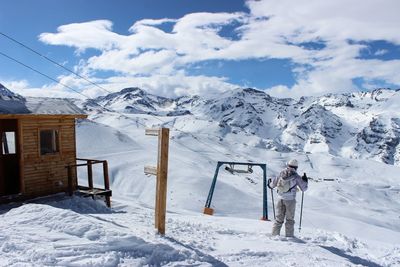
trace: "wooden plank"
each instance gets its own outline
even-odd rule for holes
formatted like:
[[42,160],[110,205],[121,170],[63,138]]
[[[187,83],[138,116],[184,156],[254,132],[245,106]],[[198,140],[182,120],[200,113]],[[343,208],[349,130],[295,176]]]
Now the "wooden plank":
[[50,127],[48,128],[57,127],[62,127],[66,130],[71,130],[71,129],[74,125],[75,124],[66,123],[48,122],[43,122],[39,123],[27,125],[24,125],[23,129],[26,131],[31,131],[36,129],[39,127]]
[[88,159],[84,158],[76,158],[77,161],[91,161],[92,163],[93,164],[102,163],[105,161],[103,160]]
[[[104,179],[105,189],[108,190],[110,189],[109,178],[108,168],[108,164],[107,161],[104,161],[103,164],[103,169]],[[106,196],[106,203],[107,207],[111,208],[111,198],[110,196]]]
[[72,166],[68,166],[67,169],[68,173],[67,177],[68,175],[68,192],[71,197],[72,195],[74,190],[73,181],[73,177],[72,168],[73,168]]
[[159,228],[160,210],[160,193],[159,195],[160,189],[160,182],[159,175],[157,175],[156,178],[156,188],[155,205],[155,229],[156,227],[159,233],[160,233]]
[[37,141],[37,137],[36,133],[34,136],[33,134],[27,135],[26,133],[23,137],[24,141],[25,139],[29,144],[29,142],[33,142],[32,143]]
[[24,158],[23,156],[24,152],[23,148],[24,148],[23,142],[24,142],[22,127],[22,123],[21,120],[17,120],[17,147],[19,162],[19,179],[20,187],[19,189],[20,193],[25,193],[24,173]]
[[154,136],[159,136],[159,134],[160,130],[158,129],[145,129],[145,135]]
[[35,143],[35,146],[29,146],[25,144],[25,147],[24,145],[23,150],[24,154],[37,153],[37,148]]
[[111,197],[112,195],[112,191],[110,190],[100,189],[96,188],[90,189],[82,189],[80,188],[76,191],[80,193],[89,195],[94,196],[106,196]]
[[88,180],[88,184],[90,189],[93,189],[93,173],[92,164],[90,160],[88,161],[87,162],[87,170]]
[[24,129],[30,129],[38,127],[50,125],[49,126],[57,125],[65,127],[67,129],[69,129],[73,127],[74,126],[74,122],[72,121],[66,121],[48,120],[36,120],[38,121],[33,121],[25,122],[23,125]]
[[169,128],[161,128],[161,134],[159,140],[159,155],[158,170],[159,189],[158,193],[159,197],[158,202],[159,200],[159,207],[158,230],[161,235],[165,235],[165,227],[166,211],[167,191],[167,187],[168,165],[169,143]]
[[[74,119],[73,123],[74,121],[73,134],[74,135],[73,138],[74,148],[73,153],[72,155],[68,155],[74,157],[70,160],[73,161],[75,164],[76,162],[77,154],[76,139],[77,141],[76,136],[76,122]],[[75,173],[76,177],[75,178],[77,182],[77,172],[76,174]]]
[[144,169],[144,173],[150,175],[157,175],[157,167],[151,166],[145,166]]

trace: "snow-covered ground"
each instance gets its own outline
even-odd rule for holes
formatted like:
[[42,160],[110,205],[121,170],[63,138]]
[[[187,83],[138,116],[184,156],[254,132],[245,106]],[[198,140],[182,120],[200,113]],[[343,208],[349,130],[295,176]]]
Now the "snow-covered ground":
[[43,199],[17,207],[11,206],[3,207],[0,223],[1,257],[1,266],[333,266],[347,266],[355,264],[370,266],[394,266],[399,263],[399,247],[386,242],[369,242],[362,238],[350,237],[339,232],[313,228],[309,225],[303,229],[300,238],[291,240],[281,237],[270,237],[271,222],[228,216],[208,216],[192,212],[182,211],[168,212],[167,233],[164,237],[155,234],[153,224],[153,210],[131,201],[114,201],[114,206],[110,211],[101,202],[79,197],[69,198],[62,196],[56,196],[51,198]]
[[[254,146],[251,138],[240,133],[227,136],[222,140],[211,134],[196,129],[195,136],[177,131],[171,131],[166,236],[157,235],[154,228],[154,216],[155,178],[143,174],[143,166],[154,164],[156,160],[157,142],[155,137],[145,136],[143,124],[149,127],[174,118],[132,114],[121,114],[110,112],[90,116],[93,121],[82,121],[78,127],[78,156],[109,160],[113,194],[112,209],[107,209],[102,201],[76,196],[72,198],[61,195],[36,200],[20,205],[15,204],[3,205],[0,210],[0,266],[278,266],[400,266],[400,198],[399,167],[368,160],[354,160],[337,157],[324,153],[301,154],[276,152]],[[268,176],[276,175],[290,157],[300,161],[300,172],[305,172],[311,177],[310,188],[305,194],[302,228],[300,233],[298,227],[301,194],[298,194],[298,204],[296,217],[296,239],[269,236],[273,222],[260,220],[262,213],[262,181],[261,170],[254,168],[254,174],[233,174],[221,169],[211,207],[215,209],[215,216],[207,216],[202,213],[217,161],[222,160],[250,161],[267,163]],[[97,184],[101,185],[101,169],[94,169]],[[268,190],[269,217],[273,219],[271,196]],[[85,183],[85,173],[82,169],[80,183]],[[335,181],[322,181],[331,178]]]

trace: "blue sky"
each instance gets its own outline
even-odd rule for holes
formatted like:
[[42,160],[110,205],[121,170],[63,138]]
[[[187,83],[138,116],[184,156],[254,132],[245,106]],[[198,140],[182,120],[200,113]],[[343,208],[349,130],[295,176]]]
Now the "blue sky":
[[[295,97],[328,93],[370,90],[379,87],[400,88],[400,37],[398,33],[400,20],[396,12],[400,7],[398,1],[384,1],[380,3],[370,0],[307,1],[273,0],[252,1],[224,0],[198,0],[95,1],[63,0],[59,1],[41,0],[3,0],[0,12],[0,32],[5,33],[106,88],[112,92],[128,86],[139,86],[153,93],[171,96],[187,94],[206,94],[242,87],[252,87],[265,90],[272,95]],[[32,95],[76,96],[65,88],[5,58],[0,55],[0,82],[22,94]],[[105,94],[100,90],[53,65],[0,35],[0,51],[21,61],[91,96]]]

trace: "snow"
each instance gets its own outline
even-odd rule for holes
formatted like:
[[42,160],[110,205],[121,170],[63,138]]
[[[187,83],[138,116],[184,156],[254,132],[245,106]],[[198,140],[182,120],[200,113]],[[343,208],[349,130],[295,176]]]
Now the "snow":
[[[193,113],[181,116],[166,116],[165,112],[158,116],[93,110],[89,120],[79,121],[77,128],[78,157],[108,160],[113,193],[111,209],[106,208],[102,200],[75,196],[71,198],[61,194],[22,203],[2,205],[0,209],[0,266],[335,266],[400,266],[400,196],[399,167],[367,159],[352,159],[333,154],[325,148],[328,143],[318,136],[320,143],[307,144],[309,152],[266,149],[266,145],[277,145],[277,140],[260,138],[257,134],[250,134],[261,125],[254,119],[244,131],[229,125],[221,131],[219,123],[231,115],[210,112],[193,103]],[[213,217],[202,213],[214,173],[217,161],[248,161],[266,163],[268,177],[276,175],[292,157],[299,161],[299,173],[306,172],[310,178],[309,189],[305,194],[301,232],[299,228],[301,193],[297,199],[296,226],[295,239],[270,236],[272,221],[260,221],[262,213],[262,181],[261,170],[255,167],[253,173],[233,174],[221,169],[211,206],[216,211]],[[168,190],[166,236],[156,234],[154,225],[155,178],[143,174],[143,165],[155,165],[157,154],[157,138],[144,135],[144,125],[149,128],[164,125],[185,131],[171,131]],[[102,185],[101,169],[94,168],[95,184]],[[271,193],[268,189],[268,201],[269,219],[273,218]],[[289,116],[276,121],[280,125],[294,125]],[[333,127],[336,116],[328,122],[321,121],[321,126]],[[253,113],[249,116],[271,117],[271,123],[276,115]],[[79,171],[81,183],[86,183],[85,169]],[[324,116],[331,113],[342,117],[325,106]],[[333,145],[341,144],[342,140],[332,138]],[[262,105],[246,94],[253,101],[252,106]],[[291,100],[279,100],[281,106]],[[252,109],[248,104],[242,113]],[[367,101],[376,101],[366,94]],[[269,133],[279,134],[276,128]],[[386,93],[381,93],[378,99],[385,97]],[[308,106],[315,100],[308,98]],[[354,105],[361,99],[352,99]],[[218,103],[214,111],[222,108]],[[332,100],[329,105],[339,104]]]
[[357,238],[352,238],[340,233],[307,227],[296,239],[270,236],[271,223],[258,220],[224,216],[209,216],[185,212],[169,212],[167,222],[167,234],[163,237],[155,234],[153,224],[153,210],[129,201],[115,201],[112,210],[107,209],[102,202],[80,197],[69,198],[60,195],[12,207],[3,207],[0,223],[1,261],[0,266],[283,266],[315,266],[340,265],[393,266],[400,263],[399,254],[400,248],[383,243],[376,244],[366,243]]
[[53,115],[58,114],[84,114],[84,112],[75,105],[72,100],[68,99],[59,98],[46,98],[34,97],[30,97],[26,99],[25,105],[30,112],[28,113],[39,114],[49,114]]
[[29,97],[25,98],[19,95],[14,93],[5,87],[0,83],[0,114],[48,114],[52,115],[61,114],[84,114],[84,112],[75,105],[73,100],[69,99],[56,98],[34,97]]

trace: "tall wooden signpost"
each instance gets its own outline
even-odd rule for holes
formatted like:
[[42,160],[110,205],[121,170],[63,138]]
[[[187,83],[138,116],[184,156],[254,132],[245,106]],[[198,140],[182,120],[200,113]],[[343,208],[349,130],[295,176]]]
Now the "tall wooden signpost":
[[162,128],[160,129],[146,129],[145,132],[146,135],[154,136],[158,136],[158,156],[157,167],[149,166],[144,166],[144,173],[152,175],[156,175],[157,179],[156,182],[156,190],[155,213],[155,228],[157,228],[159,234],[164,235],[165,233],[166,206],[167,194],[167,185],[168,163],[169,137],[169,128]]

